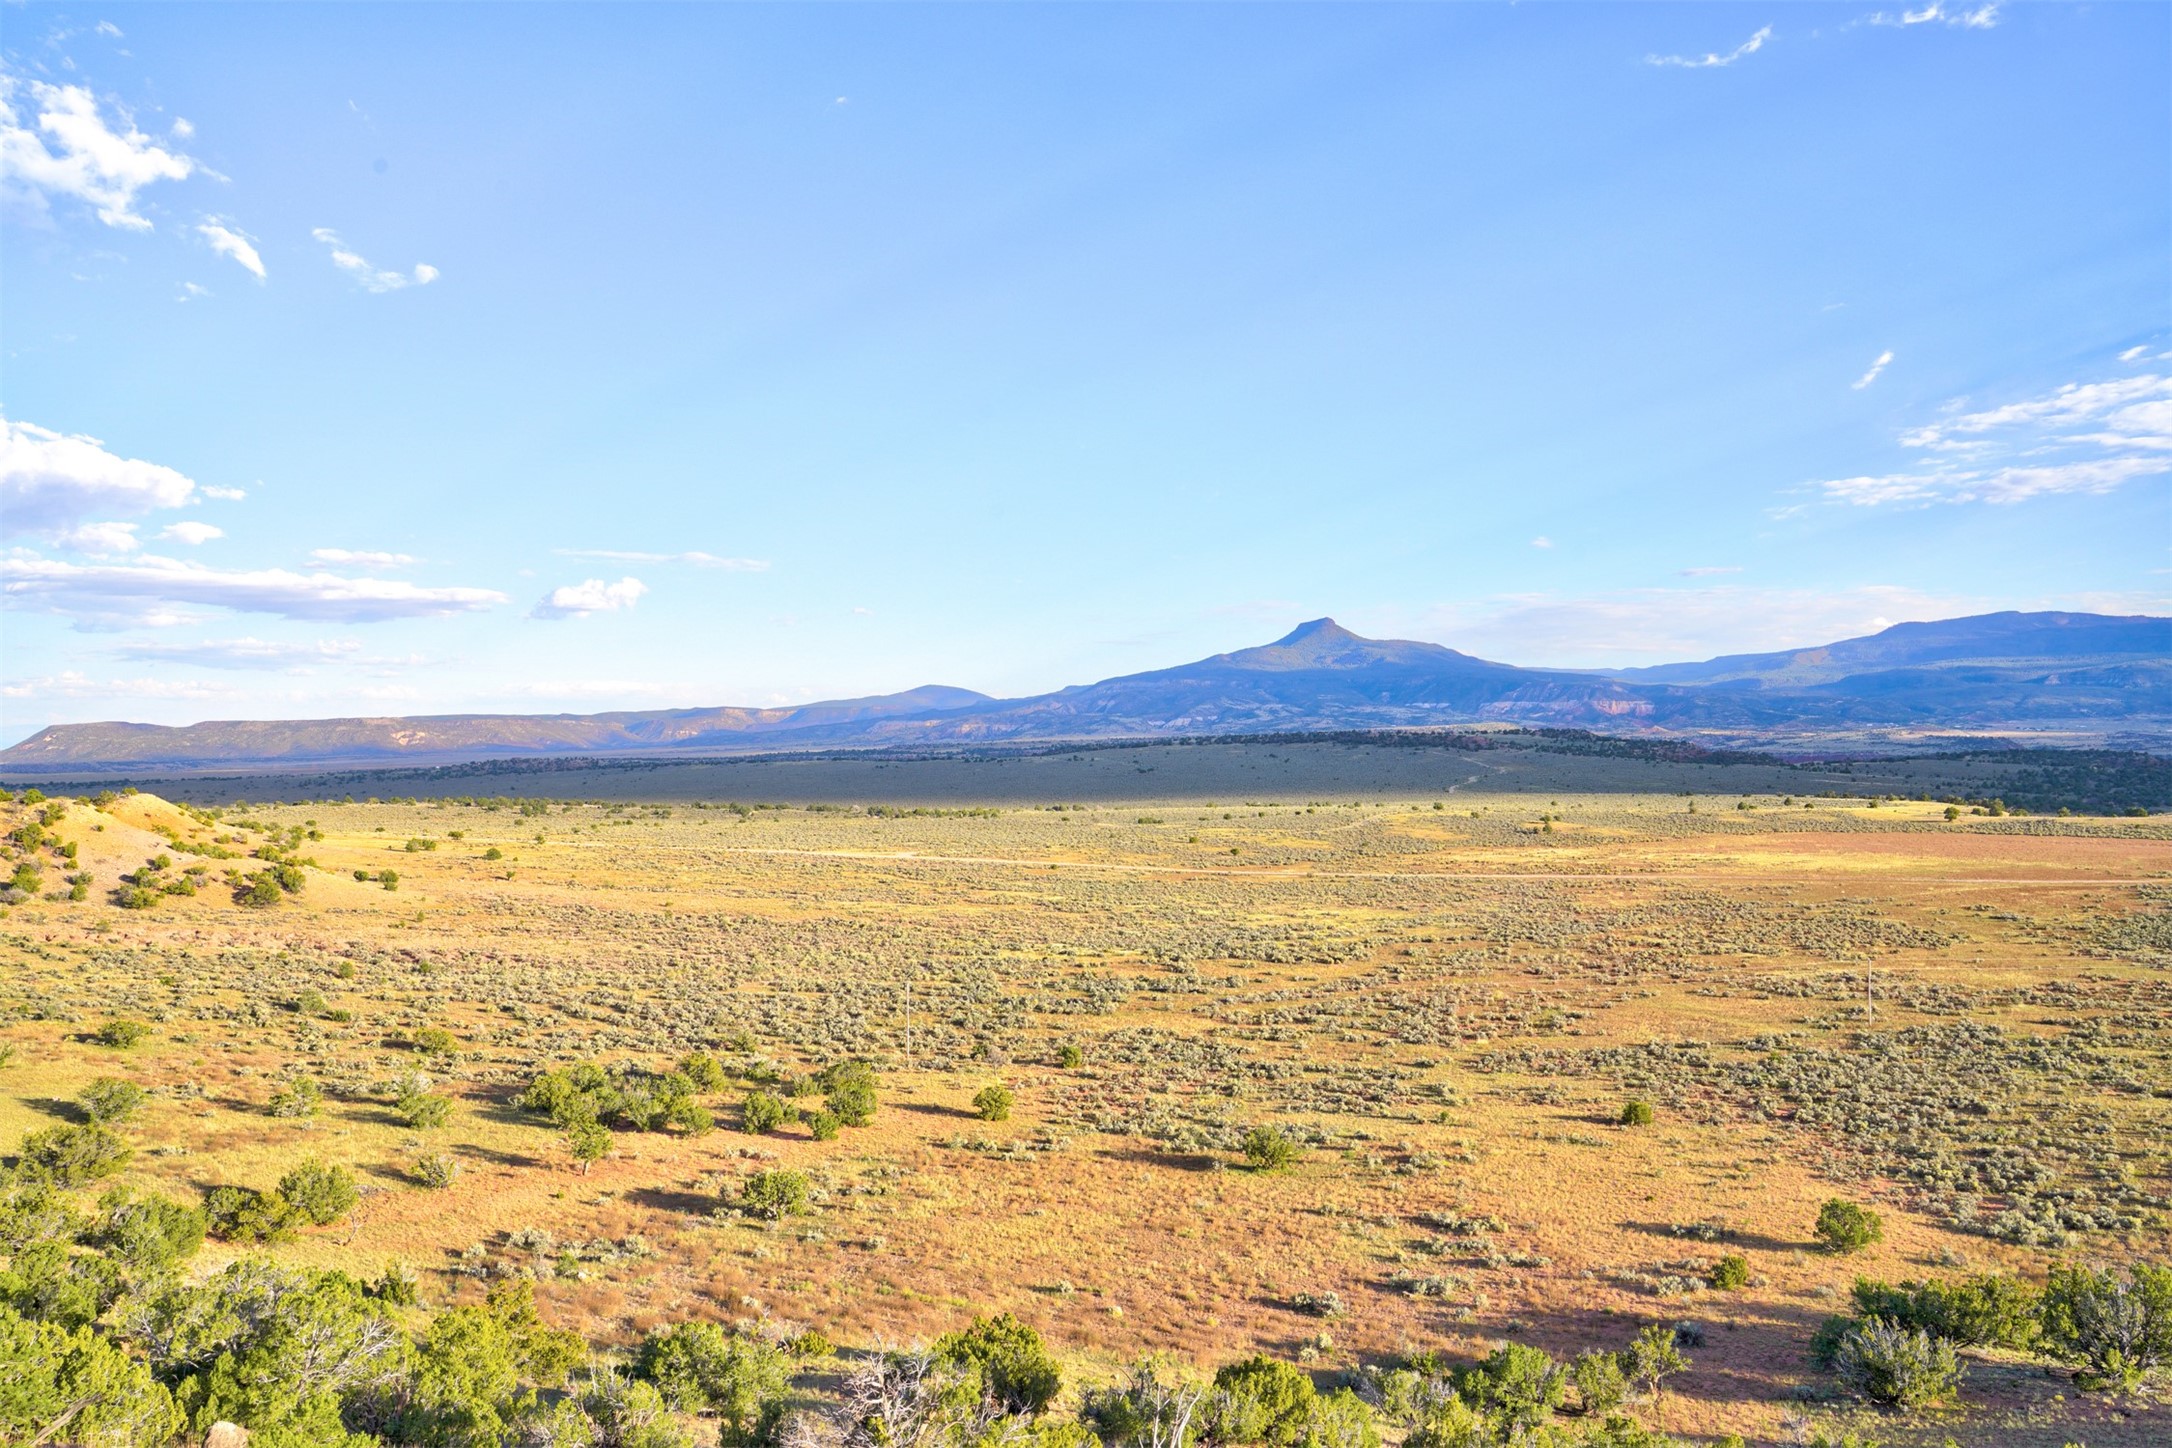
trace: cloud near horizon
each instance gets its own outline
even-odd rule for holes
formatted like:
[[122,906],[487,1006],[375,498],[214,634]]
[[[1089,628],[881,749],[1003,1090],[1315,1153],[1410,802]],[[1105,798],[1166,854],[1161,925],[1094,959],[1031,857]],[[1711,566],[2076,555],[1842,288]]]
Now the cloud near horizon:
[[346,577],[324,572],[303,575],[286,569],[225,570],[148,554],[120,564],[77,564],[19,553],[0,560],[0,592],[12,607],[41,607],[74,616],[81,627],[176,619],[166,605],[201,605],[308,620],[360,623],[476,612],[509,602],[507,596],[494,590],[465,587],[424,588],[404,581]]
[[361,647],[358,640],[319,640],[312,643],[285,643],[244,636],[239,638],[203,640],[191,643],[146,641],[124,644],[112,650],[115,657],[132,662],[171,663],[232,670],[274,670],[295,672],[310,664],[351,660]]
[[586,617],[596,612],[612,612],[631,609],[649,590],[641,581],[629,576],[609,585],[603,579],[588,579],[581,583],[556,587],[535,605],[528,616],[541,620],[557,620]]
[[627,550],[561,548],[553,551],[559,556],[622,562],[667,564],[673,563],[726,571],[767,572],[771,566],[769,561],[749,558],[725,557],[699,551],[668,553]]
[[310,551],[309,556],[312,561],[333,566],[357,567],[367,569],[388,569],[410,566],[417,561],[415,557],[406,553],[335,548],[317,548]]
[[235,697],[237,691],[229,684],[208,681],[155,679],[151,678],[94,680],[78,670],[64,670],[61,674],[11,680],[0,686],[0,697],[15,699],[61,698],[196,699]]
[[1877,632],[1896,623],[1957,617],[2011,608],[2054,608],[2123,614],[2172,612],[2172,597],[2109,593],[2046,597],[2028,601],[1935,592],[1903,586],[1873,584],[1841,589],[1762,587],[1724,584],[1620,590],[1589,595],[1515,594],[1384,618],[1359,631],[1377,635],[1396,629],[1494,660],[1526,667],[1594,668],[1691,661],[1729,654],[1815,646]]

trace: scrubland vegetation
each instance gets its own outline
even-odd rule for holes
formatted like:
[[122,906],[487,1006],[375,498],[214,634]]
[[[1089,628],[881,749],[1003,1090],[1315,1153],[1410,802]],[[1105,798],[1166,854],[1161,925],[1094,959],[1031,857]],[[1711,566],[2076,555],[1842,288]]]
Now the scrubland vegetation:
[[[911,784],[863,799],[372,799],[367,779],[307,802],[179,805],[145,793],[10,801],[0,948],[0,1440],[194,1444],[225,1420],[259,1444],[608,1444],[885,1448],[1723,1442],[2147,1444],[2172,1437],[2172,832],[2161,819],[1859,795],[1763,765],[1435,750],[1353,791],[1357,747],[1276,743],[1012,762],[1035,786],[934,801]],[[1126,786],[1050,792],[1049,779],[1112,769]]]

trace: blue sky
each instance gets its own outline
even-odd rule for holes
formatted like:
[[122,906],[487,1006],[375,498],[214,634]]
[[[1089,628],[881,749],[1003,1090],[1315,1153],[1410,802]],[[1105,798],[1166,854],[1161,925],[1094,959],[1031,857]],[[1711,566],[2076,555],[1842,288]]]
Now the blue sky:
[[1640,663],[1827,640],[1895,621],[2018,606],[2165,612],[2172,515],[2172,7],[1924,5],[1328,6],[77,6],[0,8],[0,394],[6,603],[0,737],[58,722],[800,702],[939,682],[1023,694],[1263,641],[1312,616],[1527,664]]

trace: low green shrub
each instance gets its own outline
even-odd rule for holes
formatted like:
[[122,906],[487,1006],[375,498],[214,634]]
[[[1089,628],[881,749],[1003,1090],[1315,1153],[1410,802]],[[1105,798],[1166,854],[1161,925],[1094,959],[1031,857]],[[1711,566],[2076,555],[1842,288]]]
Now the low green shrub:
[[142,1088],[131,1082],[111,1077],[102,1077],[95,1080],[79,1094],[79,1101],[91,1121],[103,1124],[119,1124],[138,1114],[148,1097]]
[[1857,1252],[1883,1239],[1882,1219],[1875,1211],[1839,1198],[1831,1198],[1822,1205],[1814,1226],[1814,1235],[1826,1251],[1842,1254]]
[[1299,1150],[1295,1142],[1279,1128],[1269,1125],[1257,1125],[1247,1131],[1241,1142],[1241,1151],[1247,1165],[1255,1171],[1274,1172],[1287,1169],[1298,1159]]
[[127,1142],[105,1125],[95,1123],[53,1126],[26,1135],[18,1148],[18,1171],[24,1179],[66,1188],[88,1184],[116,1174],[128,1165],[135,1154]]
[[1007,1313],[991,1318],[976,1317],[966,1329],[943,1336],[933,1346],[932,1353],[939,1361],[978,1367],[986,1395],[1007,1413],[1037,1416],[1046,1410],[1061,1388],[1061,1371],[1036,1331]]
[[1007,1088],[999,1084],[993,1084],[984,1088],[974,1096],[973,1103],[976,1113],[983,1121],[1000,1122],[1008,1119],[1015,1100],[1014,1094]]
[[740,1210],[750,1216],[768,1220],[777,1220],[787,1216],[804,1214],[810,1210],[811,1188],[808,1178],[800,1172],[778,1168],[756,1173],[743,1180],[739,1194]]
[[743,1104],[741,1117],[742,1129],[753,1134],[767,1134],[784,1123],[788,1108],[783,1100],[769,1093],[756,1091],[748,1094]]

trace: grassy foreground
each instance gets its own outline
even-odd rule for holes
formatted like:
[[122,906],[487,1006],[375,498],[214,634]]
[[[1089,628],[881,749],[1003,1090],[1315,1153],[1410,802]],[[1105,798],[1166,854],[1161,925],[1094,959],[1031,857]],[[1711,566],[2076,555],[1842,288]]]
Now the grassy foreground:
[[[2032,1293],[2059,1267],[2164,1262],[2172,1174],[2172,834],[2159,819],[1992,817],[1930,803],[1771,794],[1569,792],[1576,779],[1466,771],[1385,791],[1289,792],[1266,769],[1247,795],[1202,801],[1115,757],[1083,768],[1136,769],[1132,802],[758,807],[753,800],[318,802],[202,809],[143,794],[7,805],[20,889],[0,929],[0,1146],[93,1122],[105,1081],[144,1093],[112,1122],[126,1166],[47,1192],[29,1152],[17,1161],[8,1291],[25,1317],[67,1318],[25,1273],[27,1202],[62,1200],[91,1221],[114,1186],[214,1209],[210,1242],[167,1268],[131,1263],[85,1322],[176,1384],[140,1334],[141,1302],[248,1262],[350,1274],[358,1305],[422,1346],[449,1309],[495,1323],[515,1379],[546,1385],[535,1410],[463,1439],[439,1419],[348,1413],[382,1441],[625,1441],[568,1407],[546,1440],[540,1414],[599,1392],[557,1331],[652,1380],[680,1408],[650,1426],[730,1442],[863,1431],[878,1355],[984,1325],[922,1367],[923,1414],[891,1444],[1094,1433],[1107,1442],[1455,1442],[1443,1395],[1478,1412],[1470,1441],[1607,1432],[1608,1392],[1503,1347],[1630,1369],[1619,1410],[1682,1439],[1787,1442],[1854,1431],[1891,1443],[2147,1444],[2172,1438],[2160,1377],[2086,1389],[2035,1327],[1958,1347],[1959,1384],[1889,1412],[1811,1356],[1821,1323],[1852,1311],[1854,1282],[1999,1276]],[[719,1323],[770,1394],[758,1412],[677,1389],[654,1344],[685,1323]],[[1152,1355],[1167,1395],[1257,1353],[1296,1372],[1230,1376],[1186,1418],[1127,1380]],[[351,1177],[355,1199],[318,1225],[278,1188],[308,1163]],[[1038,1418],[1001,1384],[1031,1336],[1059,1381]],[[1879,1237],[1842,1252],[1814,1229],[1833,1199],[1876,1214]],[[874,1104],[863,1125],[836,1068],[867,1062]],[[1686,1363],[1639,1386],[1662,1337]]]

